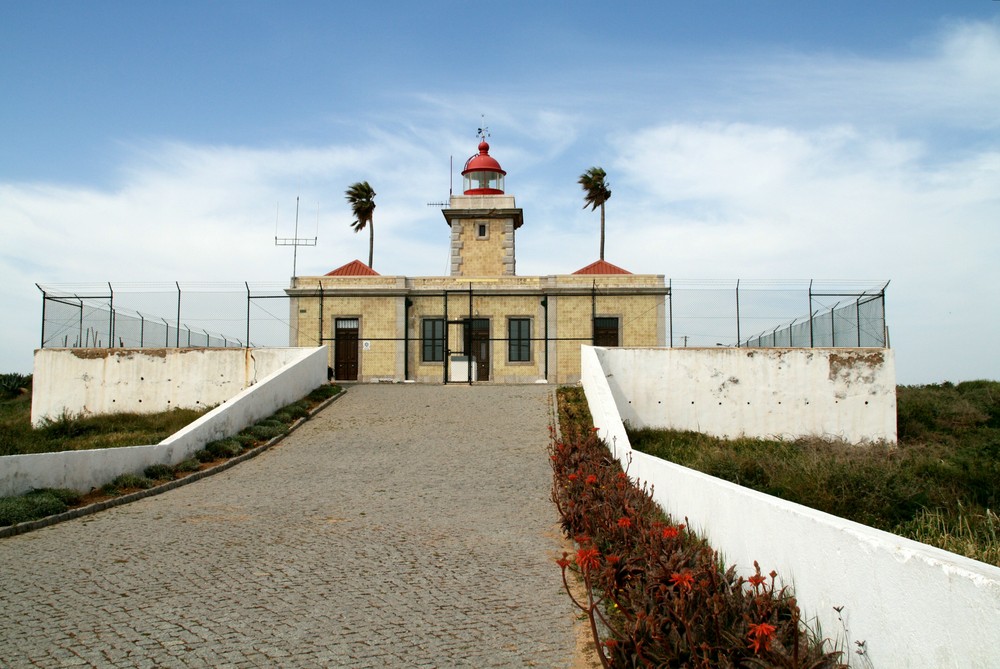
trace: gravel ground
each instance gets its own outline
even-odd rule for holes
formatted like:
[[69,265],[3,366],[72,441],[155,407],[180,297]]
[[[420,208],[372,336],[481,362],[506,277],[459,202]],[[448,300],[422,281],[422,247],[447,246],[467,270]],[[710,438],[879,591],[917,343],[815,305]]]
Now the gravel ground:
[[562,548],[556,512],[549,499],[550,475],[546,452],[551,390],[546,386],[358,385],[273,449],[232,469],[161,495],[26,534],[0,540],[0,667],[570,667],[577,661],[574,613],[553,560]]

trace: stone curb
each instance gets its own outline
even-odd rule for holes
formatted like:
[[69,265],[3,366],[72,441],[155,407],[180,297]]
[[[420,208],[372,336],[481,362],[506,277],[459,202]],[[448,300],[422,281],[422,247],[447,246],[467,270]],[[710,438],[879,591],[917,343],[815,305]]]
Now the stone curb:
[[231,458],[217,465],[153,487],[73,509],[57,514],[0,528],[0,539],[18,535],[66,521],[96,513],[107,509],[161,494],[226,470],[244,461],[257,456],[279,443],[322,410],[346,394],[347,390],[342,386],[339,393],[325,400],[310,411],[308,416],[299,419],[290,425],[288,431],[246,452]]

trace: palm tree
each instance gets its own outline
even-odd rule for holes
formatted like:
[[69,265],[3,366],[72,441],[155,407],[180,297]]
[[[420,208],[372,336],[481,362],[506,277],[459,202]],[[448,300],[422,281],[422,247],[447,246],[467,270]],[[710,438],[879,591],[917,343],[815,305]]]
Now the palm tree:
[[376,194],[367,181],[353,183],[346,191],[346,199],[350,203],[355,220],[350,224],[356,233],[361,232],[367,225],[370,232],[369,257],[368,266],[373,267],[373,252],[374,236],[373,213],[376,206],[374,199]]
[[585,192],[585,201],[584,208],[590,205],[593,210],[600,206],[601,218],[600,260],[604,260],[605,237],[605,203],[611,196],[611,191],[606,181],[606,173],[601,167],[592,167],[580,176],[578,182]]

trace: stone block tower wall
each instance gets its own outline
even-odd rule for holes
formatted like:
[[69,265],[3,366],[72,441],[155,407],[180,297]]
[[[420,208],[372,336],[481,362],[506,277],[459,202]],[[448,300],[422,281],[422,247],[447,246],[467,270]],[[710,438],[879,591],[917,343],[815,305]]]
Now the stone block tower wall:
[[498,218],[482,217],[483,218],[453,219],[451,233],[450,275],[454,277],[473,277],[514,276],[516,272],[515,249],[515,222],[513,217]]

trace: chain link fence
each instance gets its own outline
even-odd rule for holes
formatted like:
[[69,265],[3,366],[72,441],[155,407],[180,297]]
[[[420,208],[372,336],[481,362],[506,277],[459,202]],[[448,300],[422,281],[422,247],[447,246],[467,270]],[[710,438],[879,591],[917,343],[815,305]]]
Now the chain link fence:
[[698,281],[670,280],[668,344],[673,347],[887,347],[889,343],[885,317],[885,293],[889,282],[857,281]]
[[257,283],[205,284],[176,282],[172,284],[84,284],[36,285],[42,293],[42,319],[41,348],[114,348],[253,347],[290,345],[289,300],[283,285]]
[[[288,346],[304,340],[316,345],[330,342],[329,336],[309,331],[301,339],[292,327],[290,299],[281,283],[182,283],[169,284],[159,283],[37,285],[42,294],[41,348],[88,348],[239,347]],[[669,280],[665,340],[670,347],[888,347],[889,341],[885,318],[885,282],[690,281]]]

